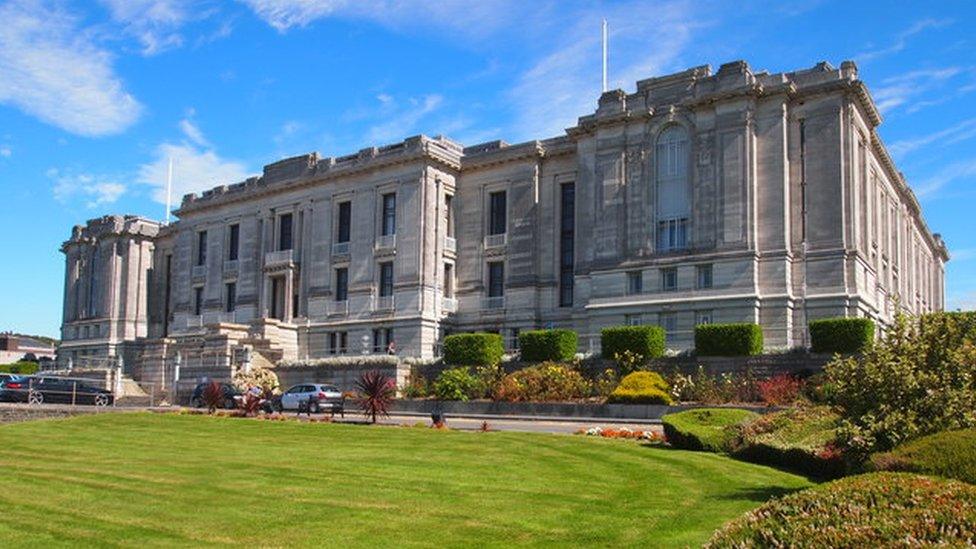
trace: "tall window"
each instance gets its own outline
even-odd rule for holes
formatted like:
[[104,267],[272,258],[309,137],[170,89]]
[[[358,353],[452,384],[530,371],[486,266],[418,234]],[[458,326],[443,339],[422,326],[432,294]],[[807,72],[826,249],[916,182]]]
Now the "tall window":
[[381,234],[384,236],[393,235],[396,231],[396,193],[389,193],[382,196],[382,230]]
[[338,205],[338,217],[336,242],[341,243],[349,242],[351,233],[351,202],[343,202]]
[[677,290],[677,268],[665,268],[661,270],[662,290],[667,291]]
[[688,225],[691,212],[690,203],[690,189],[688,169],[689,150],[687,132],[681,126],[671,126],[660,134],[657,140],[655,159],[657,168],[656,175],[658,232],[657,242],[659,251],[666,251],[685,248],[687,244]]
[[490,192],[489,199],[489,235],[494,235],[505,234],[507,230],[507,200],[505,191]]
[[199,317],[202,313],[203,299],[203,286],[198,286],[194,288],[194,314]]
[[445,298],[454,298],[454,266],[450,263],[444,263],[444,276],[442,293]]
[[445,206],[446,235],[449,237],[454,237],[454,222],[453,199],[453,195],[446,194],[444,208]]
[[337,268],[335,271],[335,301],[346,301],[348,298],[348,268]]
[[200,231],[198,234],[197,250],[196,265],[201,266],[206,264],[207,250],[207,231]]
[[236,282],[229,282],[225,284],[225,292],[226,296],[225,303],[225,312],[233,312],[236,307]]
[[711,264],[706,265],[701,265],[697,266],[697,289],[704,289],[711,288],[713,283],[713,269]]
[[348,336],[348,332],[343,331],[339,332],[329,332],[329,350],[330,354],[344,354],[347,352]]
[[633,271],[627,273],[627,294],[634,295],[641,294],[643,291],[643,275],[642,271]]
[[291,250],[293,246],[293,217],[291,213],[280,215],[279,220],[279,250]]
[[575,183],[565,183],[561,185],[560,214],[560,254],[559,303],[560,307],[571,307],[573,303],[574,282],[575,208]]
[[390,351],[390,344],[394,341],[393,328],[378,328],[373,330],[373,353],[384,353]]
[[504,262],[498,261],[488,263],[488,297],[502,297],[504,294]]
[[227,259],[231,261],[237,260],[239,256],[239,232],[240,227],[239,224],[234,224],[229,226],[228,251]]
[[676,314],[672,312],[659,314],[659,324],[668,336],[673,336],[677,330],[677,318]]
[[380,286],[379,291],[381,297],[393,296],[393,262],[384,262],[380,264]]

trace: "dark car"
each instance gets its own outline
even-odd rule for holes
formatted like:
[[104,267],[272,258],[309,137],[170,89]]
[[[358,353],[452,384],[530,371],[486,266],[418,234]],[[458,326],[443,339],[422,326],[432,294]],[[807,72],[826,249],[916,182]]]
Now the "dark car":
[[[226,383],[220,383],[223,400],[223,408],[228,409],[232,409],[236,408],[235,397],[241,396],[241,392],[230,384]],[[201,408],[205,405],[203,395],[206,388],[210,383],[206,382],[197,385],[194,389],[190,399],[190,407]]]
[[55,377],[22,376],[8,379],[0,383],[0,401],[15,402],[27,402],[32,404],[51,403],[85,404],[99,406],[108,406],[114,402],[114,396],[111,391],[96,387],[82,381]]

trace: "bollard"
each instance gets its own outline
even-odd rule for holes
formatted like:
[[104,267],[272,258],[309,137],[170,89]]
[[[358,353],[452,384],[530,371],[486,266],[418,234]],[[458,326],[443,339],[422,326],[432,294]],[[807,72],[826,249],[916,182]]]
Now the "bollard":
[[77,381],[73,381],[72,386],[72,395],[71,402],[72,406],[76,406],[77,385]]

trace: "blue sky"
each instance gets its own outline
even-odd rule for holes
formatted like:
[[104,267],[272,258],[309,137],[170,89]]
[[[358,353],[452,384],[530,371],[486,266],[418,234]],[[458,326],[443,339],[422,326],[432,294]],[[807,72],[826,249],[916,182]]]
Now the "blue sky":
[[166,158],[175,158],[174,197],[244,178],[276,159],[314,150],[336,156],[419,133],[444,134],[467,144],[498,138],[513,142],[556,135],[594,108],[600,86],[600,18],[610,23],[610,85],[633,91],[635,80],[694,66],[746,59],[755,70],[785,71],[854,58],[885,117],[879,132],[918,195],[931,230],[943,233],[953,256],[947,271],[950,308],[976,308],[976,224],[972,221],[976,174],[976,5],[971,2],[830,2],[824,1],[740,2],[484,0],[480,2],[301,0],[104,0],[96,2],[0,0],[0,232],[0,254],[8,260],[0,273],[0,329],[56,336],[60,322],[64,268],[59,246],[75,223],[108,213],[130,213],[162,218]]

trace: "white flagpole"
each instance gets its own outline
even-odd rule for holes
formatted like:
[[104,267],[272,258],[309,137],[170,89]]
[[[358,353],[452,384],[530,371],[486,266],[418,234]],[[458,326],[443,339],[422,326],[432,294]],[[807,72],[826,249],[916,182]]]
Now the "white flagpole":
[[606,18],[602,19],[602,91],[604,92],[608,91],[608,26]]
[[173,162],[171,156],[168,161],[166,195],[166,199],[165,222],[167,226],[170,222],[171,208],[171,190],[172,184]]

